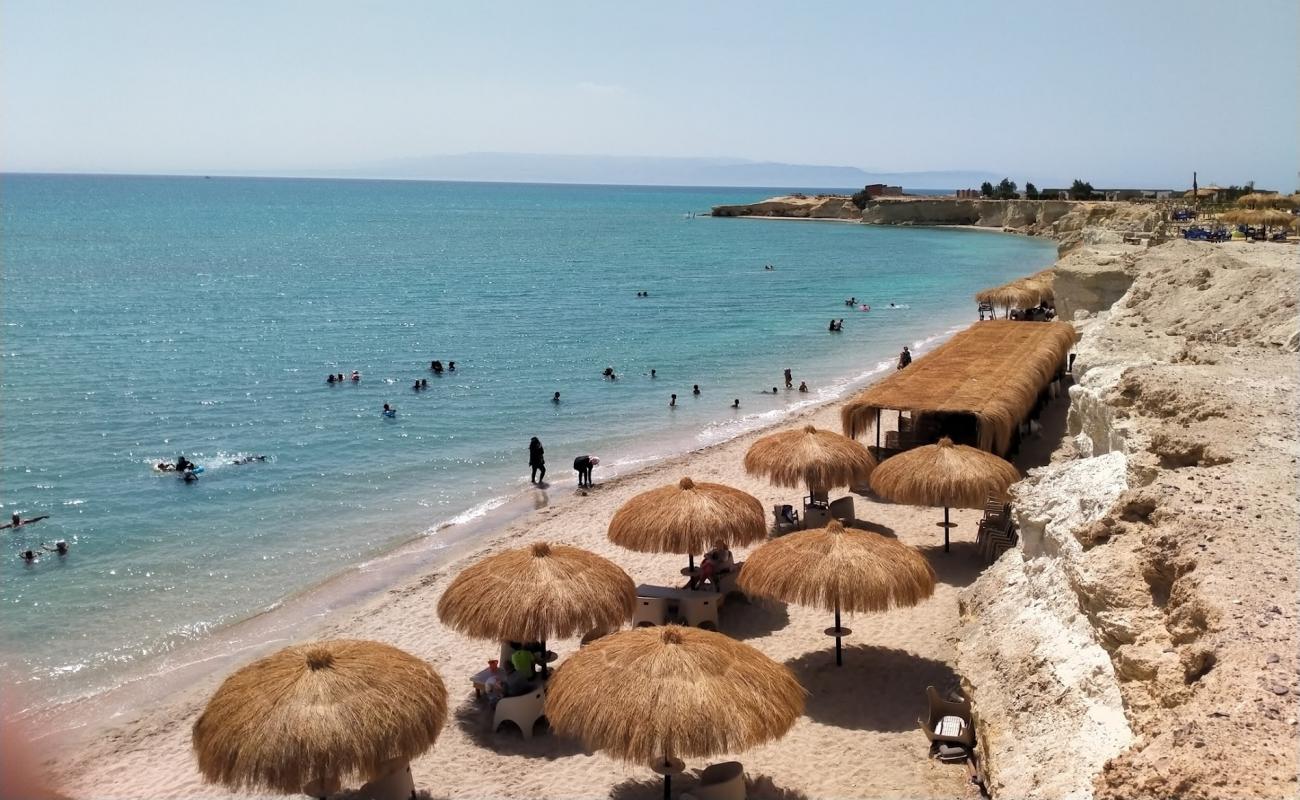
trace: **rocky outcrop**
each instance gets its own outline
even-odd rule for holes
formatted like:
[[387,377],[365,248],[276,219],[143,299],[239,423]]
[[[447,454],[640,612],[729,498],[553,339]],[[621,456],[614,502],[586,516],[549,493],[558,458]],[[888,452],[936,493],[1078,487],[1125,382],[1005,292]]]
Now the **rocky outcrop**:
[[1058,267],[1057,304],[1076,309],[1081,335],[1070,393],[1069,441],[1048,466],[1035,471],[1014,490],[1023,543],[977,580],[964,596],[958,665],[976,701],[991,791],[998,797],[1147,798],[1295,797],[1297,790],[1297,700],[1300,694],[1296,561],[1300,553],[1295,485],[1300,439],[1296,408],[1297,268],[1293,251],[1281,246],[1213,245],[1178,241],[1140,252],[1084,248]]
[[827,219],[860,220],[861,213],[847,196],[835,195],[808,196],[792,195],[772,198],[752,204],[715,206],[710,215],[720,217],[754,216],[765,217]]

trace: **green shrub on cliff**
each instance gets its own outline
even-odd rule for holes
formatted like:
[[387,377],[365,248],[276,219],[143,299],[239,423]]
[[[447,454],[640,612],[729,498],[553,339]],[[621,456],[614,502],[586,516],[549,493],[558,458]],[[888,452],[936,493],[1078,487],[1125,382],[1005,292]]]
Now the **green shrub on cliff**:
[[994,196],[994,188],[991,182],[986,181],[981,184],[980,191],[982,197],[991,198]]
[[870,198],[865,188],[851,195],[851,201],[858,210],[864,209]]
[[998,184],[994,190],[993,195],[995,199],[1004,200],[1011,200],[1020,198],[1017,192],[1017,184],[1008,178],[1003,178]]
[[1031,200],[1036,200],[1040,198],[1040,194],[1035,185],[1031,182],[1027,182],[1025,186],[1025,198]]
[[1087,200],[1091,199],[1094,192],[1093,185],[1075,178],[1069,190],[1069,195],[1071,200]]

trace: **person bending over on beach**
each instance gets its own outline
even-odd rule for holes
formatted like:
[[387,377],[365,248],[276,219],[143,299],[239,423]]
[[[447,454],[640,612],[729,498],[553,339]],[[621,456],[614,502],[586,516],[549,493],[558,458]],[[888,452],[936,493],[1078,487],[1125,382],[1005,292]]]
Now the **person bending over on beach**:
[[14,529],[50,518],[48,514],[24,520],[21,517],[19,513],[15,512],[11,516],[11,522],[0,527],[0,530],[12,528]]
[[536,484],[544,480],[546,472],[544,457],[544,449],[540,441],[537,437],[532,437],[529,446],[529,465],[531,469],[531,482]]
[[900,370],[908,366],[912,361],[912,357],[908,347],[905,345],[899,355],[897,369]]
[[578,474],[578,484],[579,488],[591,488],[593,485],[592,473],[593,467],[599,464],[598,457],[591,455],[582,455],[574,459],[573,467]]

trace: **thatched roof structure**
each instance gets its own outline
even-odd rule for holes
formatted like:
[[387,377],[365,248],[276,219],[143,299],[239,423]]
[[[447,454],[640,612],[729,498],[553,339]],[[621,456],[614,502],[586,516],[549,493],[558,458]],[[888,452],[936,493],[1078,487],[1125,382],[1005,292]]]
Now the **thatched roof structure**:
[[1238,209],[1227,212],[1221,216],[1224,221],[1235,224],[1258,225],[1272,227],[1290,225],[1296,218],[1289,212],[1273,209],[1257,208],[1259,209]]
[[333,787],[346,780],[364,782],[376,777],[392,759],[410,760],[431,748],[447,717],[447,690],[431,665],[387,644],[356,640],[334,640],[289,647],[240,669],[223,682],[193,726],[192,741],[201,774],[207,779],[238,791],[270,791],[295,795],[311,782]]
[[865,481],[875,465],[875,459],[865,447],[852,439],[830,431],[819,430],[810,424],[802,428],[783,431],[763,437],[752,444],[744,458],[744,467],[749,474],[765,476],[777,485],[793,488],[805,485],[815,492],[842,486],[851,486]]
[[837,609],[848,612],[873,612],[915,605],[933,594],[935,574],[929,562],[916,550],[895,539],[872,532],[845,527],[837,520],[832,520],[827,527],[797,532],[769,541],[749,555],[738,578],[738,586],[747,594],[833,611]]
[[617,510],[609,524],[608,539],[621,546],[639,552],[690,554],[705,552],[719,539],[729,546],[744,546],[763,539],[767,536],[765,513],[761,502],[745,492],[720,484],[693,481],[685,476],[677,483],[643,492],[630,500]]
[[526,548],[508,550],[482,559],[461,572],[441,596],[437,608],[438,617],[448,626],[474,638],[527,642],[586,633],[590,631],[617,628],[631,618],[636,600],[634,581],[617,565],[589,551],[567,546],[538,543]]
[[1018,470],[1008,461],[979,449],[955,444],[945,437],[936,444],[914,448],[886,460],[873,473],[870,480],[872,490],[891,501],[911,505],[964,508],[982,508],[989,494],[1004,496],[1009,486],[1021,479]]
[[614,758],[642,764],[667,758],[705,757],[720,753],[735,753],[784,735],[803,712],[805,693],[790,670],[752,647],[724,635],[701,629],[669,625],[627,630],[598,639],[567,659],[549,681],[544,711],[555,732],[580,739],[589,748],[602,750]]
[[970,414],[978,421],[978,444],[981,449],[1002,453],[1008,449],[1015,429],[1028,415],[1042,389],[1049,385],[1078,337],[1072,325],[1062,322],[993,321],[979,322],[847,402],[841,409],[842,427],[848,436],[855,437],[870,429],[880,408],[927,413]]
[[1054,302],[1054,269],[1046,269],[1032,275],[1020,278],[1000,286],[980,291],[975,296],[976,302],[1011,308],[1032,308],[1044,301]]
[[1288,209],[1296,206],[1295,197],[1276,193],[1260,193],[1256,192],[1244,195],[1237,200],[1237,204],[1242,207],[1252,209],[1264,209],[1273,208]]

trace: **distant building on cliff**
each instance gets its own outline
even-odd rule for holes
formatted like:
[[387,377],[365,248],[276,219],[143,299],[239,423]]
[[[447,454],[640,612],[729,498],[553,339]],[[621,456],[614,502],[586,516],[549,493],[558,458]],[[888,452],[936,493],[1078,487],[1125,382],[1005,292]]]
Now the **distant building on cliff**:
[[964,189],[956,189],[956,197],[959,199],[980,199],[981,194],[979,189],[971,189],[968,188]]
[[890,186],[883,184],[869,184],[864,187],[864,191],[869,199],[874,199],[882,197],[895,197],[903,195],[903,191],[901,186]]

